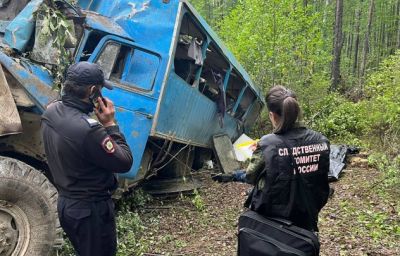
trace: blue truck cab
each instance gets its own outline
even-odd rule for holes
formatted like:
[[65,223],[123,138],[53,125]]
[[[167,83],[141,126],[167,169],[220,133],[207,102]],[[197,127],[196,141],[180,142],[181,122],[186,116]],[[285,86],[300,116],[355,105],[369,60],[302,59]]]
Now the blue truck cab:
[[[187,0],[78,0],[75,7],[64,0],[54,1],[63,13],[70,18],[74,28],[72,37],[75,42],[64,46],[71,55],[71,62],[87,61],[96,63],[103,68],[106,78],[115,86],[113,91],[103,90],[103,95],[111,99],[116,107],[116,119],[133,153],[134,163],[130,171],[120,176],[121,187],[126,189],[146,180],[160,190],[164,182],[191,181],[191,171],[194,164],[199,166],[202,160],[212,157],[213,137],[223,134],[233,141],[252,127],[265,104],[260,89],[255,86],[247,73],[206,22]],[[8,92],[0,96],[0,104],[5,110],[0,113],[3,124],[0,128],[0,166],[16,160],[22,169],[26,165],[35,170],[39,169],[46,173],[46,160],[39,131],[40,116],[48,104],[61,94],[54,87],[55,74],[53,69],[59,64],[52,43],[36,44],[43,30],[36,14],[39,8],[45,4],[44,0],[0,1],[0,33],[1,37],[0,66],[0,91]],[[177,187],[167,186],[165,192],[185,191],[185,184]],[[0,200],[13,201],[2,196],[2,183],[0,179]],[[56,225],[55,216],[48,216],[49,221]],[[18,244],[24,242],[17,239],[14,248],[21,248]],[[22,174],[21,183],[28,183]],[[9,173],[2,173],[0,168],[0,178]],[[17,216],[11,215],[18,223]]]

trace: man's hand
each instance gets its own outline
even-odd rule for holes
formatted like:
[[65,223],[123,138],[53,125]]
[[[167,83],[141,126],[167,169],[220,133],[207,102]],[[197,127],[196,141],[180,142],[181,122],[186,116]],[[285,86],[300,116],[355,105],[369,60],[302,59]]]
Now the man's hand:
[[[96,115],[100,123],[105,127],[116,125],[114,120],[115,110],[114,106],[112,101],[107,98],[104,98],[98,97],[98,103],[99,103],[98,107],[94,109]],[[103,99],[106,103],[105,105],[103,101]]]

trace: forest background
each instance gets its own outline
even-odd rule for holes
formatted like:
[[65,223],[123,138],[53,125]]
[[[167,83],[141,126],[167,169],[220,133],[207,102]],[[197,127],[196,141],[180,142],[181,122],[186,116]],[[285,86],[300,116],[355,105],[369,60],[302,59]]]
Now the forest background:
[[[330,255],[340,247],[340,255],[397,255],[400,236],[400,207],[399,202],[400,192],[400,0],[189,0],[217,33],[265,94],[272,85],[284,85],[296,91],[303,110],[303,119],[306,125],[326,135],[332,142],[359,146],[367,160],[368,167],[355,168],[337,184],[337,195],[320,219],[323,232],[322,240],[324,247],[323,255]],[[168,203],[155,201],[149,204],[150,199],[139,190],[134,195],[120,203],[117,221],[119,242],[117,255],[145,255],[149,251],[167,251],[177,253],[164,255],[197,255],[192,253],[182,254],[182,250],[194,250],[192,235],[200,242],[201,251],[208,250],[215,251],[214,246],[234,251],[236,242],[234,235],[238,215],[242,208],[241,201],[235,206],[225,202],[237,202],[237,184],[230,184],[227,192],[218,198],[226,198],[211,208],[222,188],[217,183],[205,192],[196,192],[193,198],[186,198]],[[258,138],[272,130],[265,110],[254,127],[251,137]],[[224,247],[206,240],[215,239],[202,231],[201,226],[208,231],[213,228],[214,221],[225,232],[221,237],[228,237]],[[67,242],[60,255],[73,255],[72,248]],[[188,230],[187,225],[198,227],[187,234],[179,235],[176,229]],[[156,212],[153,217],[145,213],[154,208],[164,209],[165,213]],[[176,222],[179,217],[184,221]],[[231,195],[231,201],[226,199]]]
[[[303,117],[306,125],[323,133],[333,142],[344,143],[360,146],[366,150],[373,150],[369,160],[380,165],[387,175],[384,180],[392,190],[400,183],[400,44],[400,0],[191,0],[193,5],[222,38],[224,42],[250,74],[254,82],[266,92],[272,85],[281,84],[293,89],[297,93],[303,108]],[[254,136],[259,136],[269,131],[266,112],[256,125]]]

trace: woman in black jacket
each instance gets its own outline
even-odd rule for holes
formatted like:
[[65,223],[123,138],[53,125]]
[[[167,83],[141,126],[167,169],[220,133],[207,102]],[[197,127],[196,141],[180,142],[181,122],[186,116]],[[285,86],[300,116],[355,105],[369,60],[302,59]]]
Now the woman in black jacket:
[[250,208],[266,216],[271,216],[289,219],[297,226],[313,231],[317,231],[318,214],[327,201],[329,193],[328,177],[329,165],[329,140],[319,133],[304,127],[299,123],[300,107],[295,94],[290,90],[282,86],[274,86],[267,95],[266,100],[270,119],[274,128],[273,133],[263,136],[257,145],[262,152],[265,166],[259,179],[255,183],[255,188],[251,199]]

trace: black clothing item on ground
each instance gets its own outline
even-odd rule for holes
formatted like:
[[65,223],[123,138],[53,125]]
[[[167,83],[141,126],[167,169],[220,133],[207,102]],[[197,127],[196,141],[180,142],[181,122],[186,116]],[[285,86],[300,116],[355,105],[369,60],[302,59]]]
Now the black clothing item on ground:
[[112,256],[116,254],[117,243],[116,240],[116,226],[114,214],[114,204],[112,199],[108,199],[99,201],[86,201],[70,199],[60,196],[58,199],[58,210],[60,223],[67,235],[76,251],[77,255],[82,256]]
[[[259,181],[254,188],[251,200],[250,208],[265,216],[286,218],[294,223],[294,225],[313,231],[318,231],[317,222],[319,212],[326,203],[329,195],[328,173],[329,169],[329,140],[321,134],[306,128],[300,127],[279,135],[271,134],[262,137],[258,144],[262,151],[265,162],[264,176],[261,178],[264,184],[261,188]],[[300,174],[308,190],[306,194],[310,195],[308,205],[315,209],[314,216],[309,216],[307,208],[302,202],[303,200],[298,190],[300,189],[294,176],[294,171]],[[295,171],[291,166],[292,160],[288,153],[290,149],[296,162],[295,167]],[[288,149],[280,137],[284,137],[289,144]]]
[[97,121],[89,117],[87,114],[93,110],[93,105],[82,101],[74,97],[68,96],[63,96],[62,101],[58,101],[50,104],[42,117],[42,122],[41,126],[45,150],[51,173],[60,196],[64,196],[73,199],[82,199],[88,201],[93,201],[106,199],[110,198],[112,193],[117,187],[117,180],[113,173],[124,172],[129,171],[133,162],[132,155],[123,135],[119,131],[118,126],[104,127]]

